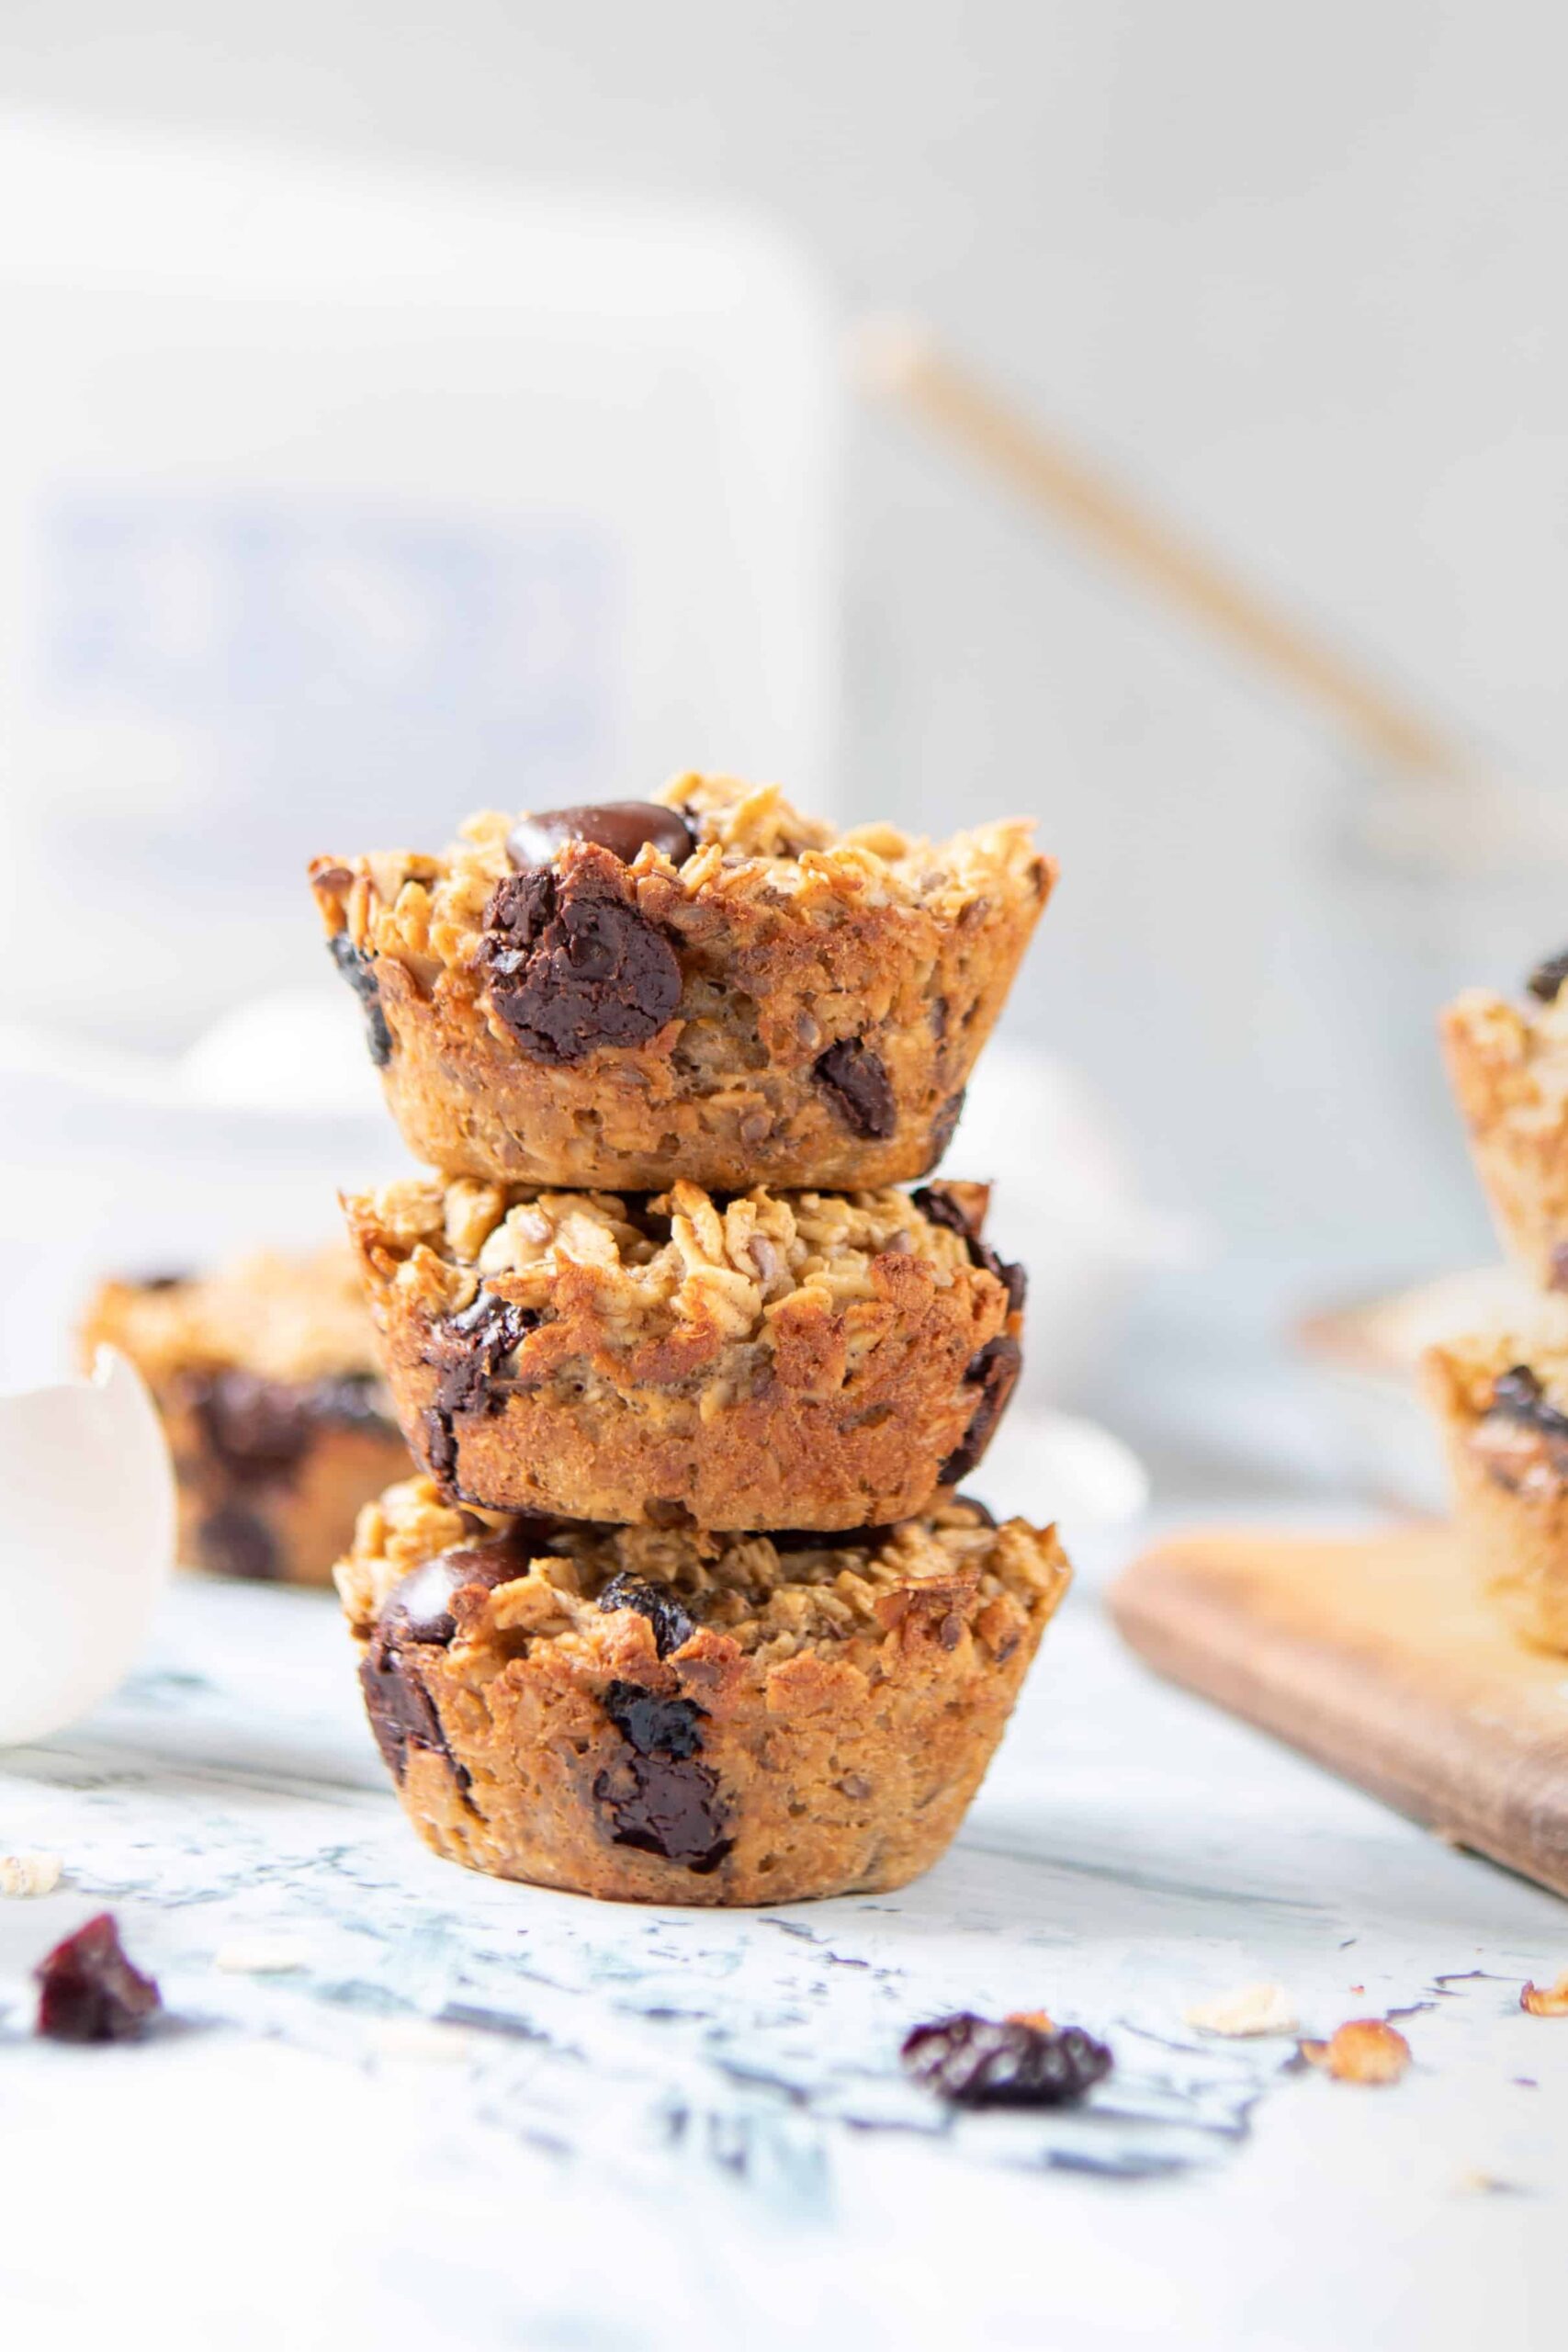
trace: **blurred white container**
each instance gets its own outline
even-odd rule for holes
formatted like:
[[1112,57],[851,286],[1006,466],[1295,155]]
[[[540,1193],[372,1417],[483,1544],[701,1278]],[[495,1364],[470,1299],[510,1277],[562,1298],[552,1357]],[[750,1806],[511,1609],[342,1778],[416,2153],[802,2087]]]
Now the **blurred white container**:
[[818,286],[793,249],[731,220],[168,144],[140,134],[30,119],[0,122],[0,343],[7,353],[0,459],[0,730],[8,771],[0,818],[9,1012],[147,1042],[193,1034],[217,1007],[308,974],[319,951],[299,871],[314,849],[440,842],[468,808],[632,794],[690,764],[784,778],[808,806],[829,800],[833,587],[831,485],[837,416],[831,323]]

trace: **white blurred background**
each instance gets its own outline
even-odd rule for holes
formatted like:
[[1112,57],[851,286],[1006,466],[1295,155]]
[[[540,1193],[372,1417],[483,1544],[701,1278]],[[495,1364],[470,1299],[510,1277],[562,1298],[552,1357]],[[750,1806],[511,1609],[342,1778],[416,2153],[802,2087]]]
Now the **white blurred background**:
[[[663,239],[692,237],[722,278],[668,416],[606,357],[592,432],[564,426],[558,522],[590,481],[601,432],[631,452],[618,497],[636,560],[583,555],[572,621],[597,650],[544,715],[502,692],[485,730],[452,709],[409,716],[374,674],[326,711],[304,659],[224,711],[230,784],[248,798],[245,888],[270,979],[320,954],[288,863],[305,848],[446,830],[465,804],[637,791],[673,761],[711,759],[776,775],[805,799],[941,831],[980,815],[1032,810],[1066,874],[1007,1023],[1010,1040],[1069,1060],[1120,1136],[1137,1201],[1203,1223],[1215,1256],[1167,1285],[1186,1320],[1193,1381],[1236,1317],[1276,1325],[1289,1305],[1484,1256],[1491,1247],[1435,1061],[1432,1013],[1464,978],[1507,983],[1568,934],[1551,831],[1493,862],[1484,793],[1429,843],[1420,814],[1375,855],[1361,816],[1383,784],[1337,729],[897,413],[857,394],[840,361],[840,331],[869,312],[911,314],[1006,394],[1478,747],[1482,764],[1559,801],[1568,552],[1568,147],[1562,137],[1568,21],[1542,0],[1267,10],[1240,0],[864,0],[861,6],[460,0],[423,6],[11,0],[0,19],[6,102],[33,118],[175,135],[231,173],[283,157],[299,201],[349,175],[389,301],[426,363],[369,320],[377,290],[331,291],[333,425],[323,437],[303,378],[208,287],[206,322],[160,330],[173,428],[140,368],[133,425],[117,421],[115,368],[100,355],[94,400],[63,423],[55,350],[6,337],[7,479],[54,445],[70,457],[50,492],[55,584],[90,573],[100,605],[72,625],[89,664],[143,594],[142,550],[106,589],[101,541],[153,522],[231,567],[246,521],[199,414],[279,370],[272,519],[338,588],[376,573],[389,517],[465,528],[450,571],[525,561],[493,537],[545,513],[552,460],[536,447],[491,464],[513,413],[532,427],[547,387],[502,353],[553,264],[507,265],[508,236],[594,211],[623,258],[594,280],[647,296],[682,274]],[[105,805],[85,822],[82,772],[44,775],[39,700],[82,693],[57,663],[8,684],[7,803],[30,848],[73,791],[66,840],[106,946],[17,909],[11,1014],[64,1009],[72,1030],[170,1048],[244,992],[212,941],[197,1004],[114,933],[119,890],[210,857],[182,839],[181,797],[128,798],[102,706],[98,757],[77,708],[62,721]],[[20,665],[38,655],[37,581],[14,547],[3,550]],[[664,589],[647,555],[690,492],[702,548],[671,538]],[[13,209],[3,238],[17,267],[60,232]],[[254,220],[233,249],[236,284],[276,228]],[[727,456],[691,424],[690,398],[710,402]],[[458,261],[462,207],[492,218]],[[451,223],[440,251],[396,220]],[[467,272],[460,326],[438,279]],[[660,618],[634,656],[614,632]],[[303,354],[321,326],[287,301]],[[733,486],[730,543],[711,518]]]

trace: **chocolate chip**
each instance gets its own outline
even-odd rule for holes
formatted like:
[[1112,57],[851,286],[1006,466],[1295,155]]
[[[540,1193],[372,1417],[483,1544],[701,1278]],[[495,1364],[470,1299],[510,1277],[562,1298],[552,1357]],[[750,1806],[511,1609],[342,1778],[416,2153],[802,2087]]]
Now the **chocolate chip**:
[[359,999],[365,1012],[368,1048],[375,1066],[384,1068],[390,1059],[394,1042],[384,1014],[373,959],[353,944],[346,932],[338,932],[327,943],[334,963]]
[[392,1587],[381,1607],[377,1628],[395,1645],[401,1643],[449,1645],[457,1631],[452,1602],[456,1593],[467,1589],[491,1590],[524,1575],[531,1560],[546,1547],[553,1531],[553,1521],[524,1515],[489,1543],[451,1547],[407,1574]]
[[970,2013],[958,2013],[911,2031],[901,2047],[902,2063],[913,2077],[953,2103],[968,2107],[1053,2107],[1077,2101],[1112,2070],[1113,2057],[1109,2048],[1077,2028],[1052,2030],[1018,2020],[995,2022]]
[[450,1416],[433,1408],[422,1412],[420,1419],[423,1454],[429,1473],[445,1490],[452,1490],[457,1470],[457,1441]]
[[918,1188],[911,1196],[914,1204],[931,1222],[964,1236],[973,1262],[993,1275],[1006,1290],[1010,1314],[1021,1311],[1027,1291],[1026,1271],[1020,1265],[1003,1261],[996,1250],[979,1237],[950,1188],[941,1184]]
[[36,2025],[38,2034],[66,2042],[89,2043],[125,2040],[137,2036],[162,2006],[157,1983],[136,1969],[125,1954],[114,1917],[104,1912],[54,1947],[33,1972],[40,1989]]
[[927,1168],[933,1168],[939,1164],[950,1145],[964,1108],[965,1096],[964,1090],[961,1089],[941,1106],[933,1120],[930,1135]]
[[159,1272],[141,1276],[135,1286],[150,1293],[166,1293],[185,1286],[192,1278],[189,1272]]
[[310,1444],[315,1425],[307,1393],[295,1385],[271,1380],[237,1366],[186,1376],[180,1385],[179,1399],[188,1405],[206,1450],[231,1480],[243,1486],[285,1477],[295,1469]]
[[1554,1003],[1568,976],[1568,949],[1542,961],[1529,973],[1526,985],[1529,992],[1544,1003]]
[[1547,1402],[1540,1379],[1527,1365],[1516,1365],[1500,1375],[1495,1383],[1488,1414],[1535,1430],[1551,1438],[1568,1439],[1568,1414]]
[[207,1515],[198,1522],[194,1540],[197,1565],[210,1572],[262,1581],[278,1580],[283,1575],[283,1562],[276,1536],[267,1522],[257,1514],[239,1504],[228,1504]]
[[628,1755],[596,1776],[593,1796],[611,1812],[614,1841],[682,1863],[698,1875],[714,1871],[732,1849],[733,1840],[725,1836],[716,1774],[691,1759],[701,1751],[703,1711],[688,1701],[661,1699],[632,1682],[612,1681],[604,1696],[604,1711],[627,1743]]
[[564,872],[527,871],[499,884],[487,906],[479,961],[489,975],[491,1002],[525,1055],[546,1063],[570,1064],[600,1048],[635,1046],[654,1035],[677,1011],[682,992],[681,968],[669,941],[633,904],[625,884],[589,849]]
[[569,841],[590,842],[605,849],[626,865],[633,863],[644,844],[651,844],[678,867],[693,854],[697,843],[690,827],[678,812],[657,804],[627,799],[523,815],[507,838],[507,853],[513,865],[524,871],[549,865],[557,850]]
[[970,1363],[964,1375],[966,1385],[979,1385],[982,1393],[962,1443],[939,1467],[938,1483],[943,1487],[955,1485],[971,1475],[982,1460],[1016,1384],[1022,1361],[1017,1341],[1002,1336],[988,1342]]
[[598,1597],[598,1608],[606,1614],[631,1609],[646,1618],[651,1627],[658,1655],[661,1659],[679,1648],[698,1631],[696,1622],[669,1589],[655,1587],[623,1571],[610,1579]]
[[844,1039],[829,1047],[814,1063],[814,1078],[828,1092],[840,1116],[854,1134],[863,1139],[888,1139],[897,1128],[897,1104],[885,1066],[876,1053],[859,1039]]

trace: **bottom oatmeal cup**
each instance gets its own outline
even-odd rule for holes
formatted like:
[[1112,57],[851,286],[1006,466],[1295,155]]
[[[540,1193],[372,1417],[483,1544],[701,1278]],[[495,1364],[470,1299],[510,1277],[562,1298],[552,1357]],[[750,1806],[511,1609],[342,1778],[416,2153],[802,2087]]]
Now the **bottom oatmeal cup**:
[[980,1504],[960,1498],[920,1519],[841,1536],[712,1534],[518,1518],[491,1521],[445,1502],[433,1482],[416,1478],[367,1505],[336,1579],[360,1654],[360,1678],[372,1730],[414,1828],[437,1853],[491,1874],[605,1898],[689,1905],[745,1905],[897,1888],[931,1865],[952,1839],[990,1762],[1043,1629],[1070,1577],[1054,1530],[992,1521]]

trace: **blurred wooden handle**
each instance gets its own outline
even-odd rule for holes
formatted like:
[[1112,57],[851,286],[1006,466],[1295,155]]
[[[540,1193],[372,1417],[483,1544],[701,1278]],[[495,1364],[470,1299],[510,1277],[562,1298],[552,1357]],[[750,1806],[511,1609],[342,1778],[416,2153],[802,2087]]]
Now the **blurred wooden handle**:
[[916,327],[872,321],[856,334],[853,353],[856,378],[869,390],[896,402],[942,435],[969,451],[1036,505],[1097,545],[1123,570],[1135,572],[1247,653],[1334,713],[1380,755],[1405,769],[1455,776],[1471,764],[1448,733],[1254,590],[1128,491],[1104,478],[1073,448],[1012,408]]

